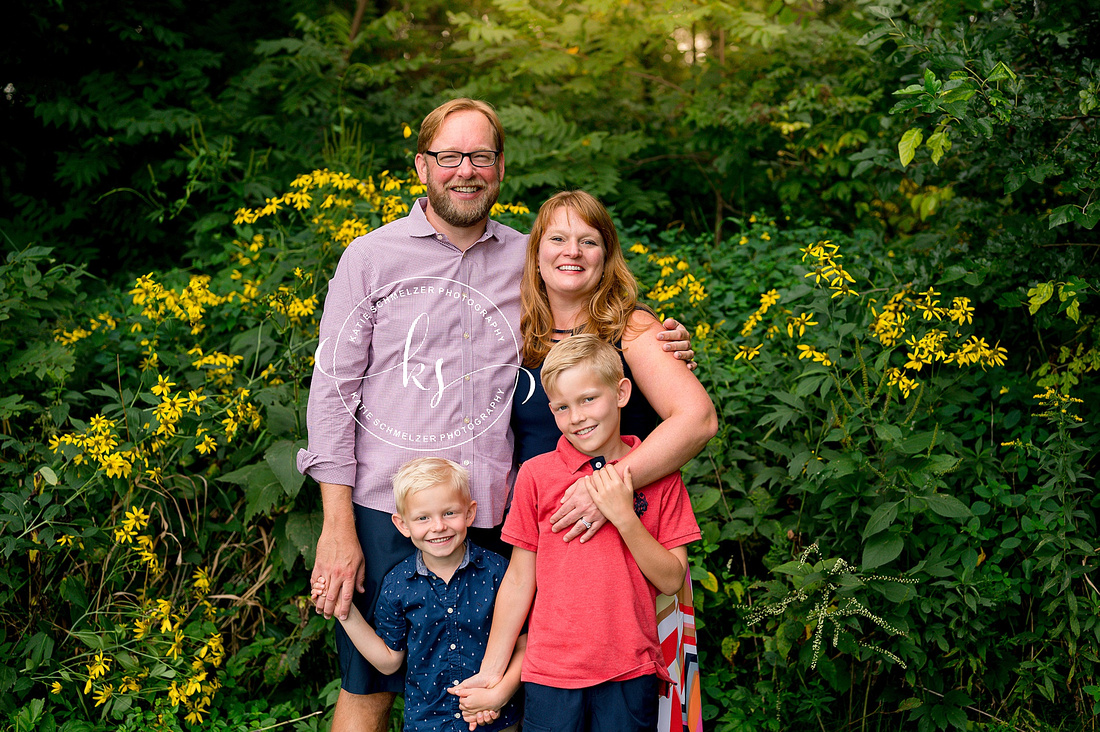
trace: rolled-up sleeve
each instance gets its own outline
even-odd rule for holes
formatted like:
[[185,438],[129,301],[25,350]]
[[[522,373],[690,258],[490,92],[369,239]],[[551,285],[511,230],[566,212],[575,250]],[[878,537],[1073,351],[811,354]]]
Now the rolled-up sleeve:
[[298,470],[320,482],[354,486],[359,465],[365,462],[364,456],[356,454],[356,414],[359,407],[362,381],[370,365],[371,357],[370,347],[373,328],[370,293],[374,270],[361,242],[357,241],[345,251],[330,282],[322,316],[307,409],[308,448],[300,450],[297,456]]

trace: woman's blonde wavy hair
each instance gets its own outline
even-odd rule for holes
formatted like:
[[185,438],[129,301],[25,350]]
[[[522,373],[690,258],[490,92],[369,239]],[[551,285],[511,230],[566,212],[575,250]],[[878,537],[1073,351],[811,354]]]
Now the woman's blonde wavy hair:
[[539,271],[538,256],[541,239],[554,216],[560,209],[568,209],[598,231],[603,240],[605,257],[603,273],[589,304],[587,320],[577,331],[592,333],[608,343],[618,344],[629,326],[632,313],[639,307],[637,301],[638,285],[624,258],[616,229],[607,210],[594,196],[582,190],[558,192],[542,205],[530,233],[521,288],[521,316],[520,327],[523,344],[523,365],[532,368],[540,366],[553,344],[553,319],[544,283]]

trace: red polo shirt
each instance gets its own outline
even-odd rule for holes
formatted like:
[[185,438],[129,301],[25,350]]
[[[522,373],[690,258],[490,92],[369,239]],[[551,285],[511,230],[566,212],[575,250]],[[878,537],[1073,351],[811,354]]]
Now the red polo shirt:
[[[537,590],[529,621],[528,643],[522,669],[522,680],[558,688],[584,688],[608,681],[621,681],[652,674],[669,681],[658,641],[655,608],[656,588],[646,579],[617,530],[609,523],[584,545],[576,540],[567,543],[551,530],[550,516],[559,508],[563,494],[580,476],[593,474],[592,458],[577,450],[562,436],[555,450],[526,461],[519,470],[513,501],[502,530],[502,539],[513,545],[536,553]],[[685,545],[701,537],[679,471],[635,492],[635,507],[645,528],[667,549]],[[642,442],[634,436],[622,437],[632,449]]]

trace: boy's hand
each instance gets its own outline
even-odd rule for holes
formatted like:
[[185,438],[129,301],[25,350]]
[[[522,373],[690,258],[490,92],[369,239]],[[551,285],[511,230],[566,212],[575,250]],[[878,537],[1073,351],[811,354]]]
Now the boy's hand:
[[316,612],[320,615],[323,611],[323,607],[326,597],[326,578],[322,576],[314,579],[312,584],[310,598],[315,607]]
[[511,695],[506,693],[502,687],[494,685],[488,688],[477,686],[467,686],[471,682],[481,684],[480,675],[476,675],[456,686],[448,689],[448,692],[459,697],[463,718],[469,725],[469,730],[475,730],[478,725],[488,724],[500,717],[500,710],[509,700]]
[[629,466],[625,472],[625,478],[621,478],[613,467],[594,472],[587,483],[588,491],[595,505],[608,520],[617,527],[621,527],[624,523],[637,519],[634,509],[634,493]]

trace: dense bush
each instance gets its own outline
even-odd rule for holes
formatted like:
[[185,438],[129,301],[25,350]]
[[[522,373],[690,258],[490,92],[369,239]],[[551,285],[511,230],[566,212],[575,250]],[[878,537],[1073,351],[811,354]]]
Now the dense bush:
[[1096,566],[1098,500],[1093,475],[1097,437],[1089,428],[1100,400],[1095,383],[1039,388],[1018,365],[1025,339],[997,343],[987,334],[999,321],[970,300],[982,277],[956,267],[932,284],[902,278],[904,268],[867,232],[850,235],[801,223],[754,217],[744,223],[739,243],[713,252],[679,235],[665,235],[659,250],[639,242],[635,264],[660,307],[698,323],[703,379],[720,409],[722,432],[690,469],[694,505],[704,521],[704,542],[693,555],[694,575],[708,591],[699,600],[710,719],[721,729],[837,728],[900,711],[909,712],[888,728],[940,729],[993,722],[1025,728],[1074,728],[1096,711],[1100,598],[1087,569]]
[[[276,4],[259,24],[250,5],[149,7],[120,0],[93,9],[26,3],[6,54],[5,122],[0,223],[10,250],[0,268],[0,472],[4,477],[0,518],[0,707],[11,729],[320,728],[336,692],[331,636],[301,597],[321,514],[316,494],[294,470],[320,304],[340,250],[355,236],[403,214],[422,187],[405,170],[416,123],[446,89],[495,101],[509,130],[505,199],[535,202],[561,185],[590,187],[613,207],[648,301],[693,326],[703,379],[722,415],[721,434],[685,471],[705,539],[692,549],[709,729],[1094,729],[1100,712],[1096,466],[1100,331],[1096,185],[1098,16],[1087,2],[764,2],[406,3],[400,6]],[[525,231],[531,214],[503,206],[495,214]],[[44,66],[27,50],[46,37],[53,56]],[[96,258],[95,277],[75,264]]]

